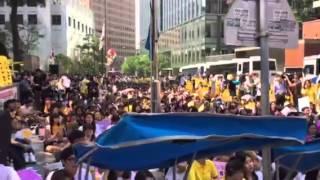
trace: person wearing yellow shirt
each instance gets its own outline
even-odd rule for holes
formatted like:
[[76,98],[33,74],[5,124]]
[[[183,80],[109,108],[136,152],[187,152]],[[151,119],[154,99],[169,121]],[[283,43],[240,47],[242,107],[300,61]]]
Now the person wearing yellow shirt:
[[192,81],[188,80],[187,79],[185,87],[187,91],[191,93],[192,91],[193,93],[193,86]]
[[304,83],[303,87],[301,91],[302,96],[307,97],[308,97],[310,102],[314,104],[315,104],[316,96],[316,92],[315,88],[311,85],[311,81],[310,80],[306,80]]
[[207,159],[199,159],[195,161],[192,164],[190,171],[188,175],[188,180],[217,180],[218,176],[218,172],[216,167],[212,161]]

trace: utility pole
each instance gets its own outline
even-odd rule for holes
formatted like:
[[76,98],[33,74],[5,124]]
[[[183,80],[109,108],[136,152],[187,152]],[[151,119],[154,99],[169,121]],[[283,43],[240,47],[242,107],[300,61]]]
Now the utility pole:
[[151,67],[151,112],[154,113],[159,113],[160,111],[160,90],[159,71],[159,65],[157,55],[157,43],[158,39],[157,34],[158,36],[157,25],[156,0],[151,0],[151,26],[150,30],[151,38],[151,56],[152,60]]
[[104,60],[106,67],[105,65],[106,71],[106,77],[108,76],[109,66],[107,63],[107,47],[108,49],[107,44],[107,28],[106,30],[107,24],[107,0],[105,0],[104,7],[104,32],[101,33],[104,33],[104,53],[103,51],[104,56]]
[[222,7],[223,9],[222,2],[223,4],[222,0],[219,0],[217,1],[218,5],[217,3],[218,8],[218,12],[216,12],[217,16],[217,28],[216,26],[217,30],[216,35],[217,40],[216,47],[216,53],[221,54],[221,28],[222,20],[223,12]]
[[[270,110],[269,105],[270,107],[269,98],[269,52],[268,37],[267,14],[267,3],[269,3],[265,0],[257,0],[257,19],[259,40],[261,59],[261,64],[260,62],[261,68],[261,95],[262,93],[261,100],[261,104],[262,116],[266,116],[270,115]],[[262,151],[263,161],[263,179],[271,179],[271,148],[269,147],[264,147]]]

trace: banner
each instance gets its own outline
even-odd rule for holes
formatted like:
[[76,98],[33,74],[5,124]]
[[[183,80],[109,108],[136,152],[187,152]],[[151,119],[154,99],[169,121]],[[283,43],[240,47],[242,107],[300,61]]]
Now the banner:
[[2,111],[4,103],[5,102],[10,99],[18,99],[18,88],[17,86],[13,86],[11,87],[0,89],[0,108]]
[[215,161],[214,162],[214,163],[217,169],[218,173],[218,180],[223,180],[225,175],[225,168],[226,164],[225,162]]

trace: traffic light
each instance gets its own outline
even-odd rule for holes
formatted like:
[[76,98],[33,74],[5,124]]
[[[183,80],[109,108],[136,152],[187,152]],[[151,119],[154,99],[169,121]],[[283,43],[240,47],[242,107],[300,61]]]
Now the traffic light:
[[0,88],[3,87],[11,86],[13,82],[12,79],[12,75],[10,67],[10,63],[8,59],[4,56],[0,56]]

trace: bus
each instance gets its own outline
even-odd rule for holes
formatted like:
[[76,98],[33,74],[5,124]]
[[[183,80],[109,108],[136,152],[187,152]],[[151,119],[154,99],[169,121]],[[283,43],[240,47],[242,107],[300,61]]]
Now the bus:
[[[210,74],[220,74],[233,73],[237,75],[239,75],[249,73],[253,73],[260,74],[260,57],[258,56],[252,56],[248,58],[235,58],[231,60],[224,60],[213,62],[208,62],[207,64],[207,68]],[[277,72],[276,61],[276,59],[269,59],[269,64],[270,74],[273,74]]]
[[320,55],[314,55],[312,56],[306,56],[304,59],[304,65],[303,69],[304,73],[305,76],[309,75],[316,76],[320,74]]
[[207,69],[207,65],[204,63],[200,63],[202,64],[196,64],[184,66],[179,69],[179,73],[185,75],[193,75],[191,76],[199,74],[204,75],[202,74],[206,73]]

